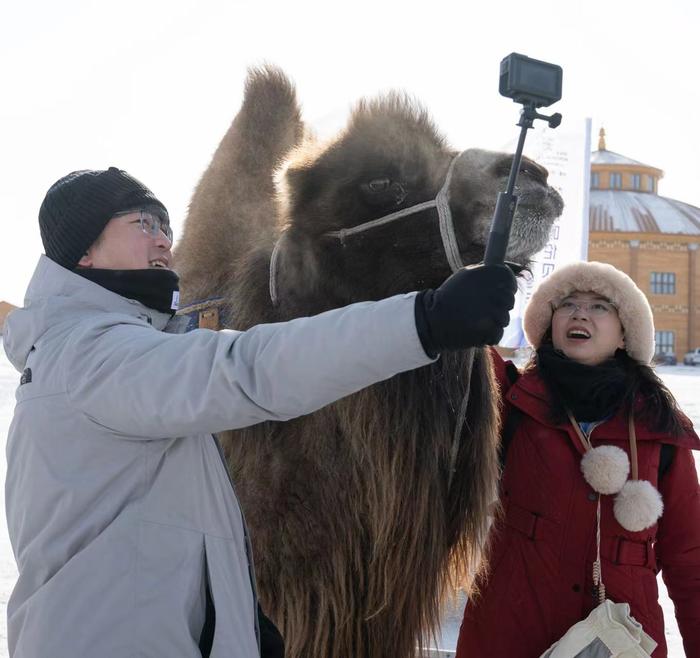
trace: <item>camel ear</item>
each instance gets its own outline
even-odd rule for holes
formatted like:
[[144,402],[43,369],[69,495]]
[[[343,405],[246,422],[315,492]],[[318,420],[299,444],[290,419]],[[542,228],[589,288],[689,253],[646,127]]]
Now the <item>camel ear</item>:
[[306,162],[288,167],[285,172],[285,182],[293,217],[302,217],[307,216],[306,212],[319,198],[322,192],[324,176],[316,162]]

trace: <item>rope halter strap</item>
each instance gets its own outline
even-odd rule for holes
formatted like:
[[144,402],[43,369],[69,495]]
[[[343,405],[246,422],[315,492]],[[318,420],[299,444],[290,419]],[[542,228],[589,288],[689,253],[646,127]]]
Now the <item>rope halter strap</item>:
[[[344,245],[348,237],[385,225],[407,216],[432,208],[437,208],[440,232],[446,259],[453,273],[465,266],[461,258],[454,228],[454,224],[449,204],[450,194],[450,186],[455,165],[463,151],[453,158],[449,166],[443,185],[434,199],[420,203],[381,217],[352,227],[326,232],[325,236],[338,239]],[[278,297],[277,276],[279,265],[279,255],[281,242],[284,237],[284,232],[277,241],[273,249],[270,262],[270,278],[269,285],[270,297],[274,306],[278,305]]]

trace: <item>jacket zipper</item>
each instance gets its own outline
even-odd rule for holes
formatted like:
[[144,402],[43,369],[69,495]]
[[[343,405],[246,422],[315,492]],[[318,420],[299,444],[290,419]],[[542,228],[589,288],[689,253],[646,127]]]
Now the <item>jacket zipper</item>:
[[248,564],[249,576],[254,599],[254,609],[255,631],[259,655],[261,650],[260,643],[260,634],[258,614],[258,599],[253,557],[252,548],[252,544],[249,537],[248,529],[243,510],[241,506],[235,490],[235,486],[227,466],[226,460],[221,446],[215,435],[211,434],[211,437],[216,447],[236,501],[241,515],[244,534],[246,553]]

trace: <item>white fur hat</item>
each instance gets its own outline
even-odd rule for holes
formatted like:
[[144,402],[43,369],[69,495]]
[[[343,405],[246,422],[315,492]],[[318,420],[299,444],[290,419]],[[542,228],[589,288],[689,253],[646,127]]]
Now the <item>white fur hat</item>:
[[543,337],[551,325],[553,306],[574,292],[592,292],[606,298],[617,308],[625,336],[625,349],[631,358],[649,365],[655,352],[654,326],[651,308],[646,297],[629,276],[609,264],[598,262],[577,262],[558,267],[554,272],[544,279],[533,294],[524,312],[523,328],[528,341],[536,350],[540,345]]

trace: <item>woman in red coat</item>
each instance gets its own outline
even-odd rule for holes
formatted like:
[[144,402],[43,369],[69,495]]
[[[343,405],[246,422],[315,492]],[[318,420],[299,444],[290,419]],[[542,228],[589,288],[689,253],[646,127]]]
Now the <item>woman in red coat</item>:
[[[687,657],[700,658],[700,490],[692,450],[700,449],[700,440],[668,390],[649,366],[655,350],[653,320],[648,301],[628,276],[609,265],[590,262],[563,266],[550,275],[533,295],[524,316],[524,331],[537,353],[516,381],[494,351],[494,359],[504,398],[504,436],[512,435],[505,450],[500,496],[501,512],[493,528],[489,564],[478,594],[467,603],[458,643],[457,658],[537,658],[596,606],[603,595],[615,603],[628,602],[632,615],[658,645],[652,658],[667,657],[662,610],[659,606],[656,575],[661,571],[675,610]],[[598,554],[596,517],[600,499],[600,561],[604,590],[594,584],[592,573]]]

